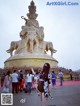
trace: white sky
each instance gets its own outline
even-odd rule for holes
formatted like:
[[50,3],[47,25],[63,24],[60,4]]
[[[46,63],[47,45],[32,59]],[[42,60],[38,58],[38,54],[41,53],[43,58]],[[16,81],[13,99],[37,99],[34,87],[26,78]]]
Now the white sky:
[[[37,7],[38,18],[36,19],[39,21],[39,25],[44,27],[45,39],[45,41],[52,41],[55,49],[57,50],[57,53],[54,54],[54,58],[59,61],[59,66],[61,66],[70,69],[75,70],[80,69],[80,32],[80,0],[71,0],[72,1],[71,2],[75,1],[79,3],[79,5],[77,6],[47,6],[46,3],[48,2],[61,1],[59,0],[34,0]],[[21,26],[24,25],[25,21],[21,19],[21,16],[25,16],[26,17],[27,12],[28,14],[28,7],[31,1],[32,0],[0,0],[0,67],[3,68],[4,66],[4,62],[10,55],[5,51],[8,49],[9,49],[11,41],[16,41],[20,40],[19,33],[21,29]],[[70,0],[61,0],[64,1],[70,1]]]

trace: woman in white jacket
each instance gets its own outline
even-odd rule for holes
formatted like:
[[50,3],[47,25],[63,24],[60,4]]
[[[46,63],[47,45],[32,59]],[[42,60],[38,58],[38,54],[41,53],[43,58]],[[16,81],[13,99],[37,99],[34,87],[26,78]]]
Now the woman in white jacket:
[[26,81],[27,85],[26,83],[27,91],[29,93],[31,93],[31,90],[33,81],[34,75],[33,75],[31,70],[30,69],[26,75]]

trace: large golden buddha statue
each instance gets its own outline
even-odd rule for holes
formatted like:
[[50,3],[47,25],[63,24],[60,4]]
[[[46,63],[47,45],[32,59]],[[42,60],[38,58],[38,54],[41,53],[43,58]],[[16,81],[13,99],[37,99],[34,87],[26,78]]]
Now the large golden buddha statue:
[[[20,17],[23,19],[24,19],[25,23],[26,24],[21,27],[20,36],[21,40],[17,41],[12,41],[10,45],[10,47],[7,51],[7,53],[10,53],[10,58],[5,61],[5,67],[16,67],[23,66],[21,67],[27,66],[27,67],[31,66],[38,67],[42,67],[43,64],[48,61],[52,66],[58,65],[56,64],[58,63],[52,56],[54,55],[52,54],[56,52],[56,51],[53,46],[53,43],[48,41],[44,41],[44,28],[43,26],[39,26],[39,22],[36,19],[38,15],[37,13],[36,15],[36,7],[33,1],[31,1],[31,3],[29,7],[28,6],[29,10],[29,13],[27,15],[28,18],[26,18],[23,16]],[[51,52],[51,56],[50,56],[46,53],[50,50]],[[14,51],[14,55],[13,53]],[[15,63],[16,61],[16,65]]]

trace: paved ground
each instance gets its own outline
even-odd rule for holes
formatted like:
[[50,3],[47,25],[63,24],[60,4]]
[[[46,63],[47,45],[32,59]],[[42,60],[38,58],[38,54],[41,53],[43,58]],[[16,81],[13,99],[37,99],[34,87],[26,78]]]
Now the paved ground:
[[[80,106],[80,80],[78,84],[63,86],[57,86],[54,88],[50,88],[52,96],[53,96],[53,99],[50,98],[50,97],[46,100],[43,95],[43,101],[40,100],[40,96],[37,95],[36,91],[32,91],[32,92],[31,94],[27,94],[23,92],[18,94],[14,94],[13,99],[14,99],[13,103],[14,102],[13,106]],[[75,83],[77,83],[76,80]],[[1,89],[0,91],[1,93]]]

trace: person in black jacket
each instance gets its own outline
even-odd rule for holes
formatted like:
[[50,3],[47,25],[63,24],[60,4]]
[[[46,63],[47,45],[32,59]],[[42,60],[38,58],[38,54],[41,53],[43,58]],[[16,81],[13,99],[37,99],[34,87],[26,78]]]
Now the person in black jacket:
[[21,92],[23,88],[22,89],[22,84],[23,74],[21,69],[18,75],[18,80],[19,82],[18,87],[20,92]]

